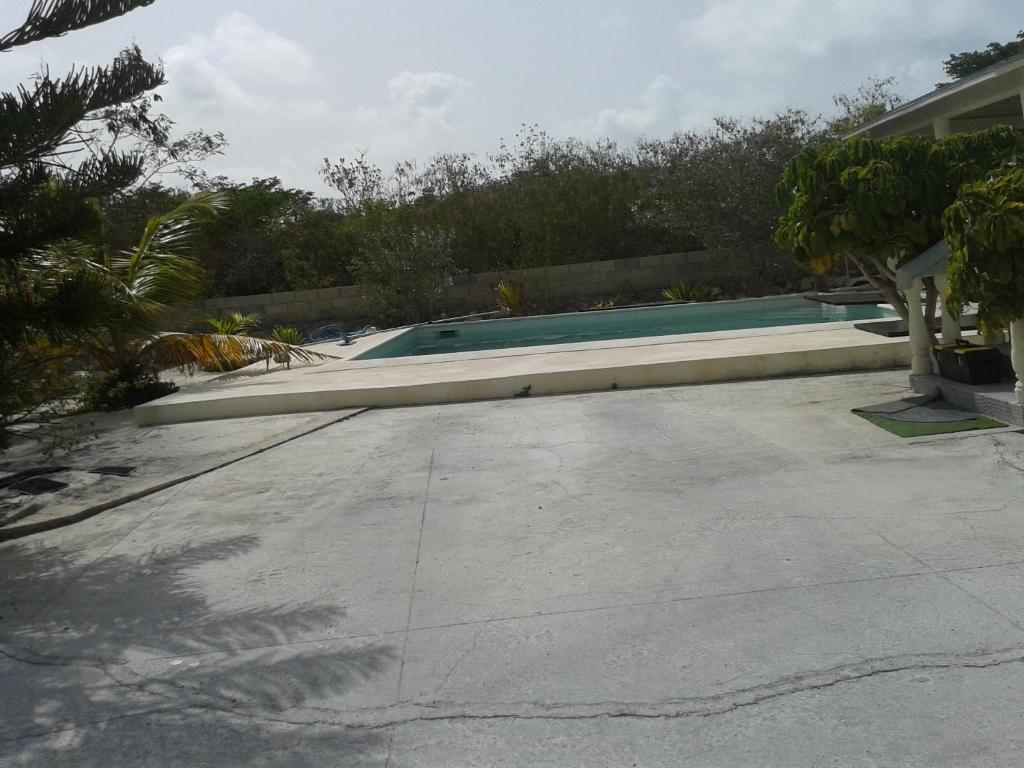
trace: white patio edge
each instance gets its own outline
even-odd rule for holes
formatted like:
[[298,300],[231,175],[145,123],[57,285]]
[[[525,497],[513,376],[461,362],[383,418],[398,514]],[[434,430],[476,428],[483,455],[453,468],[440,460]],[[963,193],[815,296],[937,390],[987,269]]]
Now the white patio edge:
[[[146,425],[360,407],[417,405],[591,391],[615,388],[634,388],[904,367],[911,357],[907,339],[889,339],[854,329],[852,322],[667,337],[661,337],[382,360],[355,361],[348,359],[261,374],[257,369],[215,380],[135,408],[136,423]],[[395,335],[390,333],[347,349],[325,345],[319,348],[351,357]]]

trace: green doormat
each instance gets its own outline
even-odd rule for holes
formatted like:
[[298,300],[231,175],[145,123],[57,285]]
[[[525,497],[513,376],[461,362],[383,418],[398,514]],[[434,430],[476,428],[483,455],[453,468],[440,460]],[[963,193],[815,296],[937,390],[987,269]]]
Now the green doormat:
[[1006,427],[1006,424],[984,416],[954,409],[936,395],[917,397],[854,409],[853,413],[899,437],[906,438]]

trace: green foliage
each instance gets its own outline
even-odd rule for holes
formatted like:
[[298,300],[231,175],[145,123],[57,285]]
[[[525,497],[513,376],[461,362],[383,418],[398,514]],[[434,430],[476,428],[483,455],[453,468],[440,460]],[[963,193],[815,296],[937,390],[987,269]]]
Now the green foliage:
[[272,340],[292,345],[300,345],[304,343],[306,339],[304,334],[295,327],[285,326],[277,326],[272,331],[271,336]]
[[199,222],[221,210],[226,204],[225,194],[214,192],[200,192],[186,199],[171,211],[151,217],[133,247],[122,251],[113,251],[102,241],[95,243],[66,241],[50,247],[45,252],[49,261],[65,273],[85,272],[102,282],[98,295],[105,303],[108,317],[91,330],[83,346],[99,367],[110,370],[124,366],[135,357],[141,339],[160,331],[168,313],[176,304],[196,297],[201,289],[203,271],[192,254],[193,241]]
[[854,95],[840,94],[834,97],[833,101],[839,112],[837,116],[828,121],[828,130],[832,137],[838,139],[859,127],[895,108],[903,102],[902,98],[894,92],[896,81],[894,77],[886,78],[869,78],[867,82],[861,85]]
[[[145,61],[137,47],[127,48],[107,67],[74,69],[63,77],[52,77],[46,68],[31,83],[0,95],[0,383],[0,431],[67,395],[66,378],[58,375],[66,342],[79,342],[95,323],[109,316],[109,308],[96,288],[102,281],[92,269],[60,269],[39,252],[65,239],[94,236],[100,220],[93,197],[109,195],[134,183],[145,165],[140,156],[107,146],[84,151],[79,129],[89,118],[134,101],[163,82],[162,68]],[[23,25],[0,38],[0,51],[54,37],[101,22],[148,4],[152,0],[35,0]]]
[[1024,169],[1011,166],[984,180],[963,185],[955,202],[946,211],[943,222],[946,237],[951,249],[949,284],[951,303],[961,309],[968,303],[976,302],[979,306],[979,318],[986,326],[1005,327],[1024,316]]
[[235,335],[248,335],[259,326],[261,318],[258,314],[251,314],[245,315],[238,312],[232,312],[227,315],[217,316],[208,316],[202,319],[199,325],[205,330],[220,334]]
[[25,343],[6,348],[0,363],[0,451],[8,447],[12,427],[24,421],[46,421],[48,416],[61,413],[60,403],[72,401],[80,392],[79,382],[71,375],[74,349],[51,344],[44,339],[34,338]]
[[1024,29],[1017,34],[1016,39],[1005,43],[991,42],[983,49],[955,54],[951,54],[944,63],[944,68],[947,75],[957,80],[961,79],[994,64],[1024,52]]
[[363,222],[357,217],[345,217],[335,202],[316,199],[312,192],[283,187],[278,178],[254,179],[250,184],[236,184],[220,179],[210,187],[229,194],[230,204],[222,214],[202,227],[197,244],[197,251],[207,274],[206,291],[208,295],[244,295],[352,284],[353,278],[349,264],[365,242]]
[[113,411],[133,407],[177,391],[178,387],[172,383],[159,380],[156,374],[149,370],[138,361],[129,361],[112,370],[94,377],[87,385],[83,401],[86,410]]
[[363,295],[375,320],[384,325],[419,322],[437,318],[443,310],[445,291],[452,283],[456,270],[451,254],[451,236],[445,231],[414,229],[408,231],[392,230],[371,241],[353,264]]
[[500,280],[496,287],[496,292],[497,302],[499,309],[509,316],[516,316],[522,313],[524,301],[524,289],[522,283],[511,280]]
[[421,171],[411,162],[399,163],[389,176],[362,158],[324,163],[323,178],[341,194],[340,208],[360,249],[386,230],[418,228],[449,231],[452,260],[458,269],[474,272],[505,271],[554,264],[643,255],[672,250],[689,250],[698,246],[693,237],[669,231],[661,222],[646,218],[638,205],[646,181],[636,153],[609,142],[556,141],[534,128],[524,128],[510,145],[503,141],[497,153],[481,158],[466,154],[444,154],[433,157]]
[[859,138],[826,147],[805,149],[787,166],[777,190],[777,199],[787,210],[778,223],[776,242],[791,249],[795,260],[822,273],[843,256],[849,257],[905,317],[906,307],[894,283],[893,265],[899,266],[943,238],[942,216],[962,184],[982,177],[1014,153],[1021,141],[1010,128],[1000,127],[941,140],[915,136],[880,140]]
[[680,282],[663,290],[662,297],[669,301],[704,302],[717,300],[719,294],[718,290],[701,284],[688,284]]
[[728,274],[739,282],[747,294],[755,295],[792,288],[803,275],[784,254],[777,249],[772,238],[780,210],[772,193],[789,159],[820,137],[820,126],[801,112],[788,112],[769,119],[760,119],[747,123],[719,118],[713,130],[701,133],[680,133],[665,141],[648,142],[642,147],[650,182],[643,204],[647,216],[684,237],[691,232],[714,254],[710,264],[718,276]]

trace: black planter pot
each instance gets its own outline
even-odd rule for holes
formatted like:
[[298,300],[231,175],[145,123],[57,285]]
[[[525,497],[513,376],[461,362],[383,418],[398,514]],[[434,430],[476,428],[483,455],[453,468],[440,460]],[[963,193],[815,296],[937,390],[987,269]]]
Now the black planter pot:
[[1004,365],[1004,355],[995,347],[972,345],[964,341],[953,345],[945,344],[936,345],[934,349],[941,377],[968,384],[984,384],[997,383],[1002,380]]

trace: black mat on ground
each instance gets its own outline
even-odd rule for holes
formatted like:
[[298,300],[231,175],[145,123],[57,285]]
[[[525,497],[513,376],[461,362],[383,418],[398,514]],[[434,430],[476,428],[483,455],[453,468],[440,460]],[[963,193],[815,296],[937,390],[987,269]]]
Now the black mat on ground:
[[929,436],[974,430],[1004,427],[1004,423],[970,412],[958,410],[936,394],[915,397],[852,409],[853,413],[902,438]]

